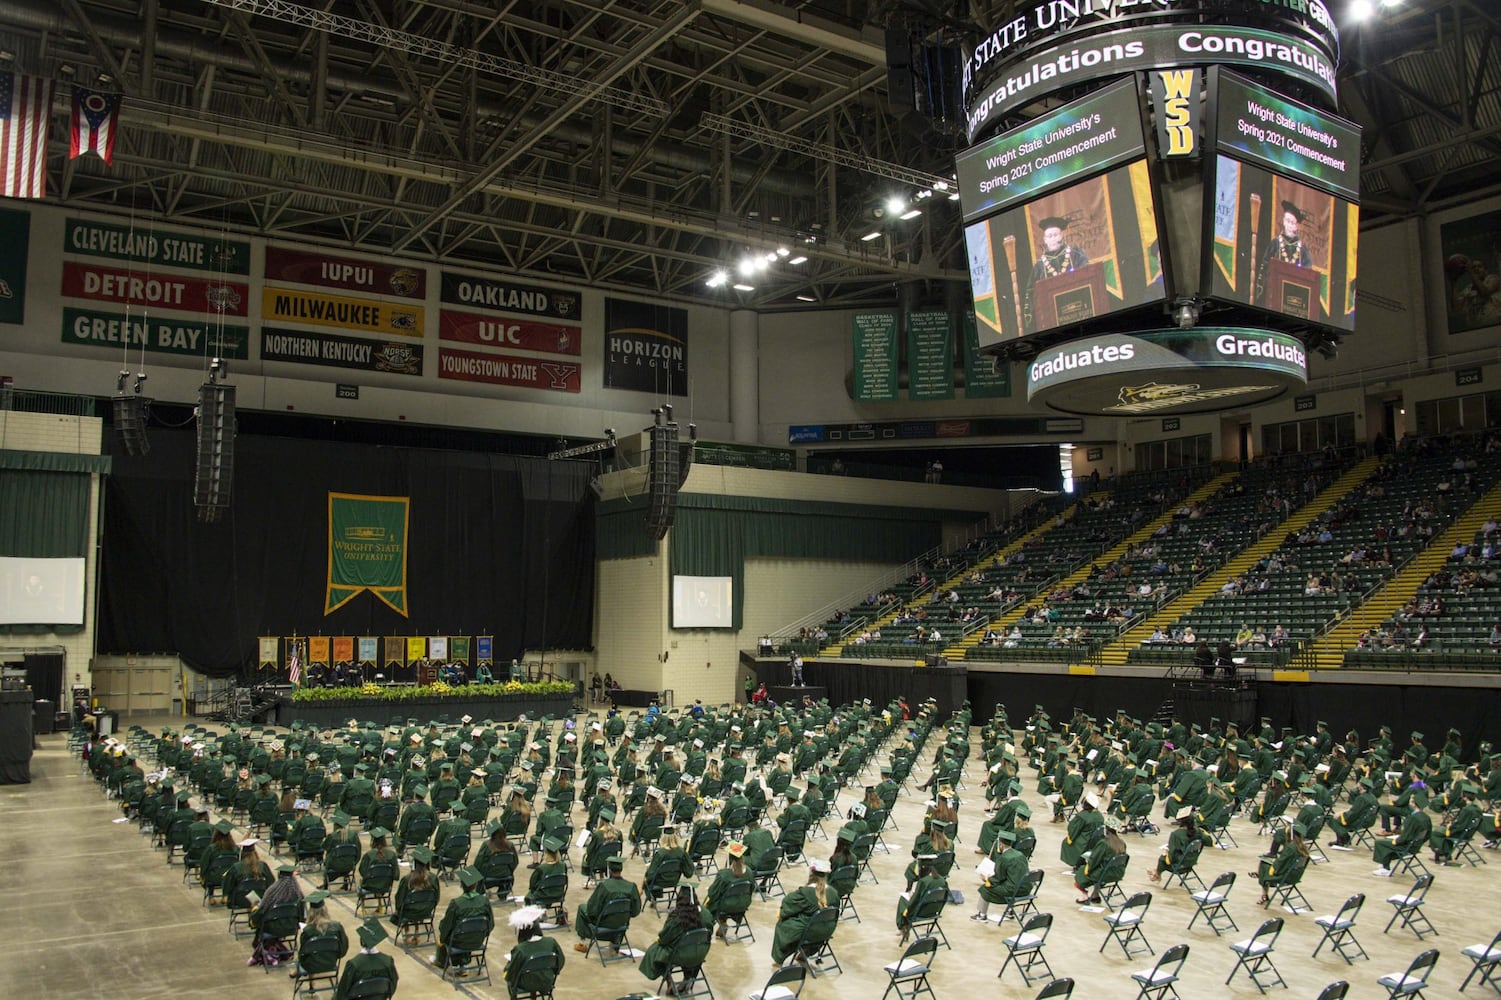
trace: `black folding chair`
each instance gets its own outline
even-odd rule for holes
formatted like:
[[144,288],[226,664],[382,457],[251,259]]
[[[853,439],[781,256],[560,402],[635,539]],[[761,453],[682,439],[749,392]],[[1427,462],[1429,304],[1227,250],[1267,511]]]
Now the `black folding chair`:
[[775,970],[762,988],[749,994],[749,1000],[797,1000],[806,982],[808,971],[803,965],[795,963]]
[[[593,933],[586,947],[585,958],[592,949],[605,967],[615,961],[630,961],[629,947],[627,936],[631,915],[631,900],[627,898],[614,898],[606,901],[594,921]],[[613,954],[607,956],[605,946],[610,944]]]
[[912,1000],[921,995],[936,996],[927,980],[939,943],[934,937],[922,936],[913,941],[898,960],[882,967],[889,975],[889,983],[882,996],[883,1000],[894,990],[901,1000]]
[[1175,986],[1190,950],[1188,944],[1178,944],[1167,949],[1151,969],[1135,973],[1130,976],[1140,987],[1136,1000],[1162,1000],[1166,996],[1179,997]]
[[1394,913],[1382,933],[1388,933],[1400,918],[1402,927],[1412,930],[1421,942],[1426,933],[1438,933],[1422,910],[1426,895],[1434,880],[1433,874],[1423,874],[1416,879],[1412,888],[1405,894],[1399,894],[1388,897],[1387,902],[1394,907]]
[[[1153,898],[1150,892],[1144,891],[1132,895],[1123,905],[1119,912],[1108,913],[1103,917],[1108,929],[1107,935],[1098,952],[1103,953],[1109,942],[1114,939],[1122,948],[1126,958],[1131,958],[1138,954],[1149,954],[1154,953],[1142,930],[1142,925]],[[1140,940],[1141,948],[1133,948],[1133,942]]]
[[1311,956],[1316,958],[1324,945],[1329,944],[1334,951],[1349,964],[1353,964],[1354,958],[1369,958],[1353,933],[1357,917],[1365,901],[1365,894],[1357,893],[1347,899],[1336,914],[1317,917],[1314,922],[1322,929],[1323,933]]
[[490,982],[487,954],[490,921],[485,914],[474,914],[460,919],[446,945],[447,961],[440,978],[444,981],[463,979],[465,985]]
[[1431,948],[1415,957],[1405,972],[1389,974],[1378,979],[1378,984],[1388,990],[1388,999],[1410,996],[1423,997],[1423,991],[1428,985],[1428,979],[1439,957],[1439,951]]
[[1074,980],[1070,978],[1054,979],[1038,994],[1035,1000],[1066,1000],[1072,997],[1074,986]]
[[[1045,976],[1050,980],[1054,978],[1054,974],[1043,952],[1054,918],[1046,912],[1032,915],[1022,926],[1016,934],[1002,940],[1007,949],[1007,956],[996,978],[1003,978],[1007,967],[1014,963],[1024,979],[1025,984],[1030,986],[1034,980],[1041,980]],[[1043,971],[1034,976],[1031,971],[1039,965]]]
[[1231,871],[1221,873],[1206,889],[1190,894],[1197,907],[1187,928],[1190,931],[1201,914],[1218,938],[1223,930],[1219,922],[1224,921],[1227,929],[1238,931],[1238,926],[1225,907],[1230,892],[1236,880],[1236,873]]
[[1472,960],[1473,965],[1460,988],[1462,993],[1477,973],[1481,976],[1481,985],[1489,985],[1501,993],[1501,979],[1498,979],[1498,970],[1501,970],[1501,932],[1498,932],[1489,945],[1479,943],[1464,948],[1461,953]]
[[[1225,982],[1227,986],[1242,967],[1261,994],[1270,986],[1286,985],[1271,958],[1276,942],[1284,926],[1284,920],[1280,916],[1266,919],[1250,939],[1231,944],[1230,949],[1237,955],[1237,960]],[[1272,981],[1263,983],[1261,978],[1264,974],[1272,977]]]

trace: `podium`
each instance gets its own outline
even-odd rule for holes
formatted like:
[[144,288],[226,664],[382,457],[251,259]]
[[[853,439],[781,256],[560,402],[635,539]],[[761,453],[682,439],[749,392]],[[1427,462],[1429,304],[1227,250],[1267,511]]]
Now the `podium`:
[[1265,308],[1298,318],[1316,322],[1328,322],[1320,300],[1321,273],[1314,268],[1304,267],[1274,258],[1266,262],[1263,278],[1264,298],[1262,304]]
[[1033,287],[1032,307],[1034,331],[1075,324],[1109,312],[1113,306],[1108,296],[1103,265],[1098,263],[1092,263],[1066,273],[1037,280]]

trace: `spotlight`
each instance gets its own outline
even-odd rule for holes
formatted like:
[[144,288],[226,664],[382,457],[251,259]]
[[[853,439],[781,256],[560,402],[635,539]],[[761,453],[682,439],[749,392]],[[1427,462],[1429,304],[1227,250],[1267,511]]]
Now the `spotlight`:
[[1376,12],[1371,0],[1353,0],[1348,9],[1350,20],[1357,22],[1362,22],[1370,19]]
[[748,277],[754,274],[757,269],[757,261],[755,258],[747,257],[739,261],[738,270],[742,276]]
[[1175,312],[1176,323],[1180,329],[1190,329],[1198,323],[1200,316],[1200,308],[1198,302],[1188,300],[1179,303]]
[[779,246],[776,251],[776,256],[784,258],[788,257],[791,252],[789,248],[784,246]]
[[899,215],[906,210],[907,204],[904,198],[897,196],[891,196],[886,203],[886,211],[894,215]]
[[705,282],[708,287],[713,288],[717,288],[723,286],[728,279],[726,272],[722,269],[715,271]]

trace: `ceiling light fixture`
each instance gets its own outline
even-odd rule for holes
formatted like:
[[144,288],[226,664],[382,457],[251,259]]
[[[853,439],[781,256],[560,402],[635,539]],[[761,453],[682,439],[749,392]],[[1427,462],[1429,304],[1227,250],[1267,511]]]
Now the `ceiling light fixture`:
[[788,265],[799,265],[805,263],[809,258],[805,255],[799,255],[788,260]]
[[810,302],[815,302],[816,300],[813,296],[802,294],[800,294],[796,296],[797,301]]
[[732,286],[736,291],[743,292],[749,292],[754,290],[754,286],[744,283],[737,283]]
[[886,211],[894,215],[899,215],[906,210],[907,204],[905,199],[899,196],[891,196],[886,203]]
[[917,217],[923,214],[921,209],[913,208],[907,211],[900,216],[901,220],[906,221]]
[[723,286],[728,279],[727,273],[722,269],[715,271],[706,281],[706,285],[711,288],[717,288]]
[[878,238],[881,236],[880,231],[873,231],[864,235],[860,238],[862,242],[869,242]]

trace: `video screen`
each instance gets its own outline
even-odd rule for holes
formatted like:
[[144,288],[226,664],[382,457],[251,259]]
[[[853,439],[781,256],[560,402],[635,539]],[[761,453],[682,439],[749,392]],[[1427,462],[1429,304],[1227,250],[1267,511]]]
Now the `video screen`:
[[980,347],[1020,337],[1077,325],[1101,316],[1161,301],[1167,296],[1158,243],[1159,233],[1150,177],[1143,159],[1068,186],[965,228]]
[[83,557],[44,558],[0,557],[0,625],[83,625],[84,621],[85,562]]
[[733,579],[729,577],[708,577],[673,575],[672,580],[672,628],[733,628]]
[[1354,329],[1359,207],[1333,194],[1221,154],[1216,159],[1212,201],[1205,295],[1348,331]]

